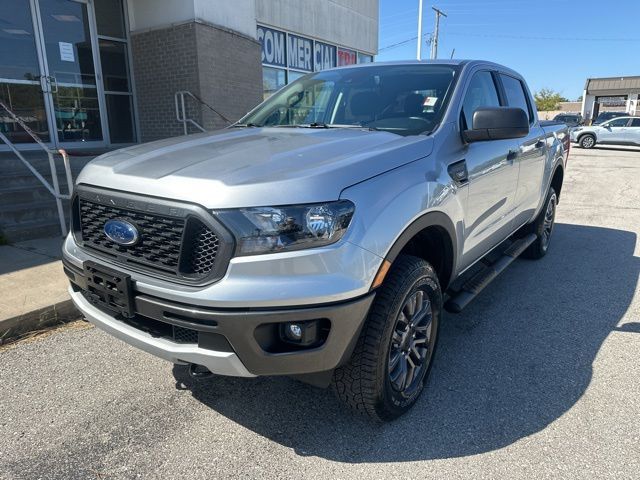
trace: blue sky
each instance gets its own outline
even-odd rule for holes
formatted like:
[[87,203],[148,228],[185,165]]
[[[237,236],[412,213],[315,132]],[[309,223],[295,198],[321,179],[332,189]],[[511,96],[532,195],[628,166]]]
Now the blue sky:
[[[552,88],[573,101],[582,94],[586,77],[596,77],[640,75],[640,0],[439,0],[435,1],[424,0],[423,35],[433,33],[435,14],[431,8],[435,5],[447,14],[449,18],[441,18],[438,58],[448,58],[455,47],[454,58],[483,59],[494,61],[510,67],[522,74],[533,91],[545,87]],[[378,61],[416,59],[416,40],[391,48],[383,48],[416,37],[417,27],[418,0],[380,0],[380,28]],[[429,59],[429,46],[423,42],[422,52],[425,59]]]

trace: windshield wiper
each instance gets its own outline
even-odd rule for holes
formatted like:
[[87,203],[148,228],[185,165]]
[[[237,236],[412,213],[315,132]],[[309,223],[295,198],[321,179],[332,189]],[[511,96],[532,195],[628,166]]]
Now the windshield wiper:
[[329,124],[328,123],[327,128],[335,128],[356,129],[363,129],[373,131],[377,131],[381,130],[376,127],[372,127],[364,125],[348,124]]
[[324,123],[312,122],[313,123],[305,124],[285,124],[271,125],[271,127],[276,128],[330,128],[330,126]]
[[379,128],[353,124],[330,124],[319,122],[313,122],[306,124],[286,124],[272,125],[269,127],[276,128],[297,128],[328,129],[332,128],[349,129],[363,129],[373,131],[379,131]]
[[247,127],[251,128],[256,127],[260,127],[262,126],[254,123],[248,123],[243,124],[237,123],[230,126],[232,128],[243,128]]

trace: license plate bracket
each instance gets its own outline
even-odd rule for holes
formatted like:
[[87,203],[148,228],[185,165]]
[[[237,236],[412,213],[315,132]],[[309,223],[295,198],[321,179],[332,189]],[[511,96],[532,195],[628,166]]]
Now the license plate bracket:
[[87,284],[87,297],[89,301],[97,305],[124,316],[130,318],[135,315],[132,282],[130,275],[124,274],[119,271],[88,261],[83,263],[83,268]]

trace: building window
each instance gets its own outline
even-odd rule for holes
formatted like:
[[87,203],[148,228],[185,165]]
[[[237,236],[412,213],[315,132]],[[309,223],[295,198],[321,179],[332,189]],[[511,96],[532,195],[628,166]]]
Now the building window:
[[287,76],[287,83],[290,83],[305,75],[305,73],[293,71],[289,70]]
[[336,45],[308,38],[295,34],[282,31],[269,27],[257,25],[257,37],[262,46],[263,84],[263,98],[267,98],[283,86],[294,81],[304,75],[314,71],[319,71],[339,66],[373,62],[373,56],[361,53],[354,50],[341,48]]
[[265,99],[274,93],[286,84],[286,71],[283,69],[274,68],[270,67],[263,67],[263,98]]
[[133,104],[133,95],[129,67],[129,48],[125,20],[123,0],[94,0],[99,48],[99,53],[102,72],[108,123],[111,143],[134,143],[136,139]]

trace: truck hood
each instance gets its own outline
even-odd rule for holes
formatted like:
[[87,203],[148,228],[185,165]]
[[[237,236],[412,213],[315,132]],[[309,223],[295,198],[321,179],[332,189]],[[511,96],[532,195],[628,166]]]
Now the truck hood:
[[353,129],[262,128],[239,128],[163,140],[110,152],[95,159],[85,167],[78,178],[78,183],[196,203],[208,208],[225,208],[309,203],[336,200],[344,188],[430,154],[433,146],[433,138],[423,135],[404,138],[393,133]]

